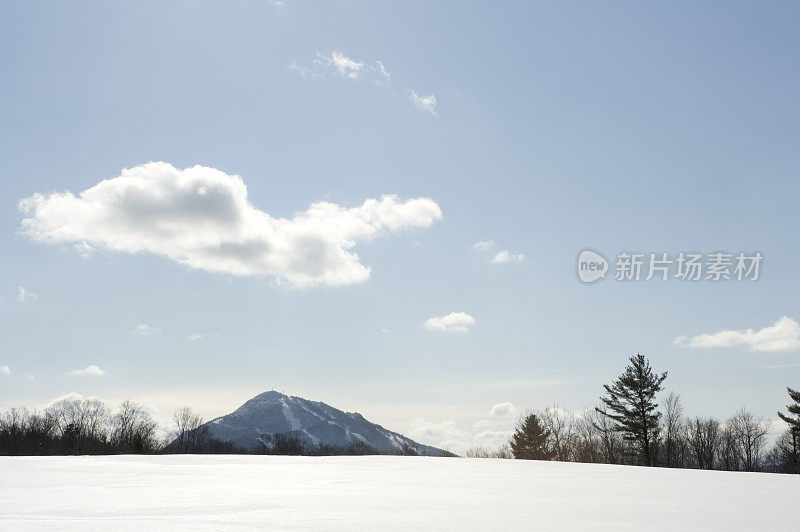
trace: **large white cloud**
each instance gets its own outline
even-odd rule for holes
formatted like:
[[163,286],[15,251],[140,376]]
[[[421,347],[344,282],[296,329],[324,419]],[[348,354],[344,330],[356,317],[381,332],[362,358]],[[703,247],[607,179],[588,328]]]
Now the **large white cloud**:
[[25,216],[20,230],[34,240],[53,244],[68,243],[129,253],[147,252],[163,256],[193,268],[236,275],[268,275],[294,286],[345,285],[366,281],[371,271],[352,250],[356,243],[389,233],[430,226],[442,216],[439,205],[429,198],[416,198],[402,201],[392,194],[368,200],[356,207],[348,208],[329,202],[318,202],[288,218],[276,218],[250,204],[243,179],[212,168],[200,166],[180,170],[165,162],[153,162],[122,170],[121,176],[105,180],[77,195],[70,192],[33,195],[20,201],[19,207]]
[[784,315],[773,324],[758,330],[749,329],[745,330],[725,330],[714,333],[703,334],[689,338],[681,335],[674,340],[675,346],[699,348],[728,348],[745,346],[754,351],[768,352],[785,351],[794,351],[800,349],[800,325],[794,320]]
[[453,312],[444,316],[430,318],[424,322],[423,327],[430,331],[461,332],[467,332],[475,322],[474,318],[468,314],[461,312]]

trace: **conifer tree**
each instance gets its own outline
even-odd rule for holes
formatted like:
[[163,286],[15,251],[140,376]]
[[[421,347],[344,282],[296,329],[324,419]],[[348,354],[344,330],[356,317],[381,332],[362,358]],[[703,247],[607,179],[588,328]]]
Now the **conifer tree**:
[[548,460],[552,459],[554,452],[550,449],[548,440],[550,435],[549,431],[545,429],[535,414],[529,414],[519,423],[511,439],[510,444],[514,458],[518,459],[541,460]]
[[608,395],[600,398],[607,408],[603,410],[596,408],[597,412],[613,420],[616,424],[615,430],[621,433],[625,439],[636,443],[640,450],[643,463],[648,466],[653,465],[654,453],[654,445],[657,439],[661,413],[657,411],[658,405],[655,401],[655,395],[661,390],[661,386],[667,375],[667,371],[660,374],[654,373],[647,358],[640,354],[629,358],[630,363],[620,377],[610,384],[603,385]]
[[794,404],[787,405],[787,414],[783,414],[782,412],[778,412],[778,416],[789,425],[789,429],[792,439],[791,459],[796,473],[800,473],[800,441],[800,392],[787,387],[787,391]]

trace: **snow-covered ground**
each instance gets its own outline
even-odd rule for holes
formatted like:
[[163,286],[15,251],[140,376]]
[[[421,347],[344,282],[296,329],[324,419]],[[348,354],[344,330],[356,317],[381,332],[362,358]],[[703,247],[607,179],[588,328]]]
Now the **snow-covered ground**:
[[169,529],[299,529],[304,530],[401,529],[474,530],[573,529],[798,529],[800,518],[800,476],[663,469],[531,461],[385,456],[335,457],[217,456],[117,456],[109,457],[0,457],[0,530],[82,529],[116,530]]

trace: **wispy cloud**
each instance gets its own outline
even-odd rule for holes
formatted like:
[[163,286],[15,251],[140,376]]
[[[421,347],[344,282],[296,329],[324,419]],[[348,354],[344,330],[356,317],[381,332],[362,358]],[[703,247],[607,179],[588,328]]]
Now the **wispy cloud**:
[[196,342],[201,340],[205,337],[204,336],[203,334],[193,334],[186,337],[186,340],[190,342]]
[[764,366],[764,369],[784,369],[789,368],[800,367],[800,363],[788,363],[790,364],[786,364],[770,365]]
[[158,334],[162,332],[160,328],[150,325],[143,323],[138,325],[131,330],[131,334],[138,336],[150,336]]
[[794,320],[784,315],[773,324],[758,330],[749,329],[743,330],[724,330],[717,332],[698,335],[690,338],[686,336],[678,336],[673,342],[675,346],[706,349],[713,348],[724,348],[747,347],[753,351],[765,352],[788,351],[795,351],[800,349],[800,325]]
[[437,103],[435,95],[431,94],[427,96],[422,96],[418,94],[413,90],[410,90],[409,97],[412,103],[417,107],[429,113],[434,116],[437,116],[437,112],[436,107]]
[[296,60],[291,62],[288,69],[307,79],[318,80],[330,75],[336,78],[358,81],[366,81],[381,85],[391,80],[391,75],[387,70],[383,62],[379,60],[366,61],[350,58],[338,49],[328,54],[317,53],[315,58],[308,64],[304,65],[298,64]]
[[473,317],[463,312],[453,312],[444,316],[430,318],[422,325],[426,330],[433,331],[456,332],[467,332],[476,323]]
[[[325,54],[317,52],[315,57],[309,62],[301,62],[294,60],[287,66],[288,70],[296,73],[304,79],[315,81],[329,78],[371,83],[378,86],[391,87],[392,75],[383,61],[376,59],[371,60],[357,59],[347,55],[340,50],[335,50]],[[414,106],[425,111],[433,116],[437,116],[437,100],[434,94],[424,95],[418,94],[414,89],[407,89],[408,98]]]
[[472,249],[477,251],[484,252],[494,249],[498,244],[492,240],[482,240],[472,244]]
[[0,366],[0,375],[5,375],[7,376],[11,374],[11,371],[9,366],[7,365],[2,365],[4,366]]
[[492,263],[501,264],[513,262],[522,262],[525,258],[524,254],[513,254],[506,250],[500,250],[492,257],[491,261]]
[[16,298],[18,302],[23,303],[29,301],[38,297],[38,295],[22,286],[18,286]]
[[74,370],[67,373],[67,375],[72,376],[87,376],[98,377],[103,376],[107,373],[96,365],[90,365],[85,368],[78,370]]

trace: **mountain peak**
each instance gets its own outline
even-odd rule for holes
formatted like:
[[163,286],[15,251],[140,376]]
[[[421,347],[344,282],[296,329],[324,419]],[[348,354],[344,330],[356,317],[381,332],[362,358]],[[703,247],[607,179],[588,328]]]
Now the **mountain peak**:
[[205,423],[211,436],[220,440],[233,442],[236,446],[255,451],[270,446],[276,435],[280,434],[299,439],[310,447],[323,445],[338,448],[347,448],[355,444],[366,444],[380,453],[393,454],[411,448],[419,454],[441,456],[447,454],[440,449],[420,444],[400,434],[388,430],[365,419],[361,414],[344,412],[324,403],[311,401],[300,397],[290,396],[275,390],[270,390],[251,398],[233,412]]

